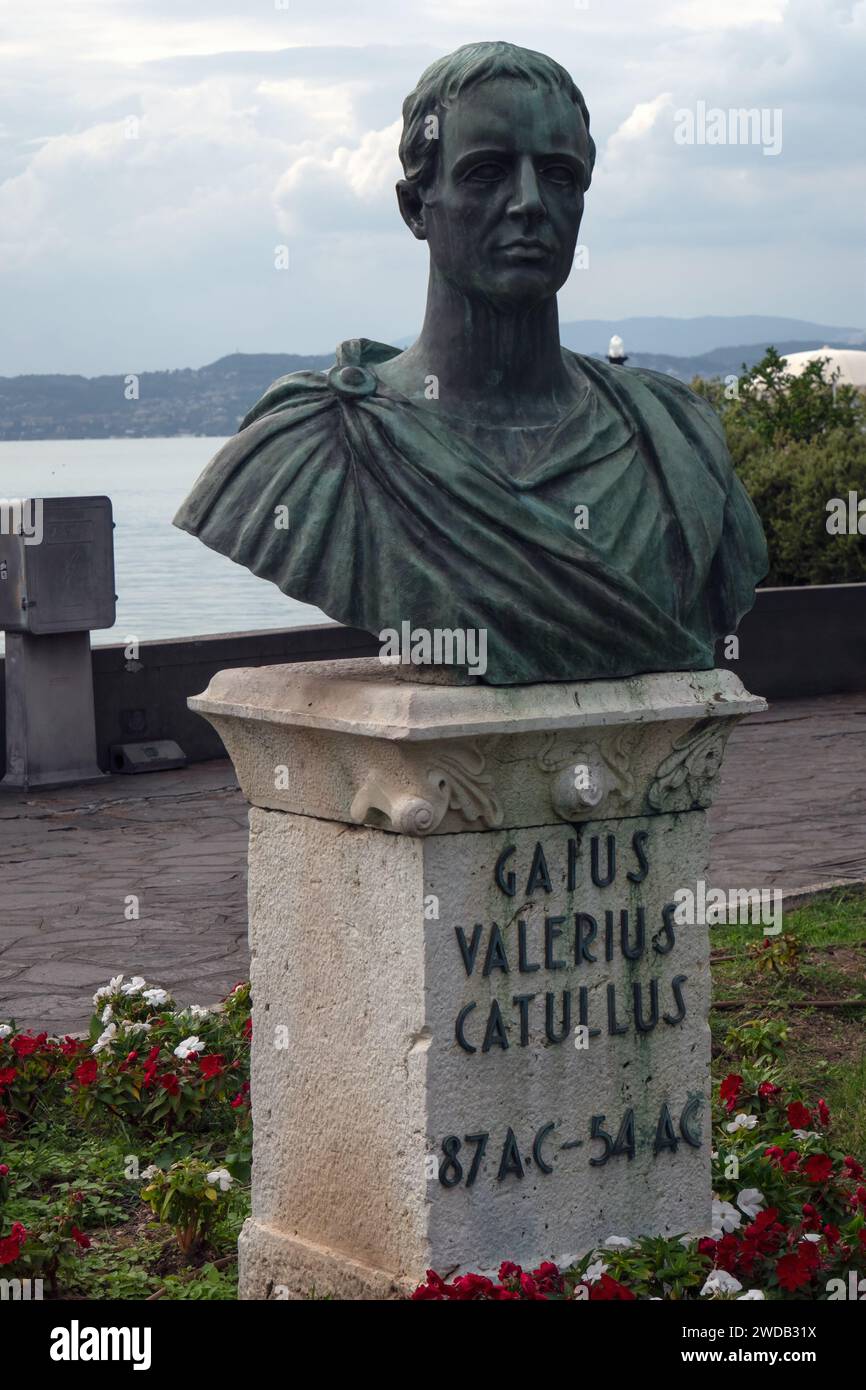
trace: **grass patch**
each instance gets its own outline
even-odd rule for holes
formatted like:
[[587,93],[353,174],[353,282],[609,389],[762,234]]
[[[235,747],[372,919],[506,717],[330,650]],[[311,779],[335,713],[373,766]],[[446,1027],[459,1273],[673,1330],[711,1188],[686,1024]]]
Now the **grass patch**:
[[[763,1055],[773,1057],[785,1086],[801,1090],[821,1089],[835,1115],[839,1141],[851,1152],[863,1152],[866,1135],[866,892],[847,888],[784,915],[783,931],[776,939],[763,937],[761,926],[722,926],[711,929],[713,991],[712,1036],[716,1070],[736,1071],[740,1063]],[[760,1020],[776,1026],[762,1033]],[[827,1001],[836,1004],[834,1008],[814,1007]],[[775,968],[763,958],[776,955]]]

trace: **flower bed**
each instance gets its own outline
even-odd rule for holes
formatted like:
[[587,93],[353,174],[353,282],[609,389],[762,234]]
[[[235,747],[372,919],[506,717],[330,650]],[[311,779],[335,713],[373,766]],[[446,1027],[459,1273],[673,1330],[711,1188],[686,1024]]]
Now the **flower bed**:
[[862,1164],[833,1145],[831,1114],[823,1098],[809,1103],[785,1095],[769,1067],[744,1067],[743,1072],[727,1074],[718,1088],[713,1120],[715,1185],[712,1230],[701,1237],[631,1239],[613,1235],[569,1270],[548,1262],[529,1272],[506,1260],[495,1279],[470,1273],[446,1283],[432,1270],[412,1297],[417,1300],[576,1300],[580,1301],[654,1299],[826,1299],[847,1297],[849,1271],[866,1262],[866,1189]]
[[[218,1009],[176,1008],[167,990],[148,986],[143,978],[118,976],[97,992],[88,1036],[57,1039],[16,1029],[13,1022],[0,1025],[0,1261],[3,1278],[42,1278],[46,1291],[55,1295],[88,1286],[83,1257],[104,1248],[114,1230],[131,1225],[138,1235],[145,1206],[176,1248],[176,1260],[163,1261],[158,1275],[215,1253],[208,1243],[221,1222],[230,1222],[230,1246],[245,1208],[250,1165],[249,1044],[251,1029],[248,983],[236,986]],[[227,1296],[221,1280],[212,1278],[204,1296]]]

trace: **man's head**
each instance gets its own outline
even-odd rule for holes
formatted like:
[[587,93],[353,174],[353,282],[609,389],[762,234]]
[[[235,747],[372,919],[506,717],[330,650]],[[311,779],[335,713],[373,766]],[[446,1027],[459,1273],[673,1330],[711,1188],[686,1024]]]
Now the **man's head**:
[[505,43],[469,44],[430,66],[404,104],[400,156],[406,177],[396,186],[402,215],[415,236],[428,241],[432,262],[446,279],[470,297],[479,296],[504,309],[525,307],[556,294],[569,274],[595,155],[585,101],[566,70],[545,55]]

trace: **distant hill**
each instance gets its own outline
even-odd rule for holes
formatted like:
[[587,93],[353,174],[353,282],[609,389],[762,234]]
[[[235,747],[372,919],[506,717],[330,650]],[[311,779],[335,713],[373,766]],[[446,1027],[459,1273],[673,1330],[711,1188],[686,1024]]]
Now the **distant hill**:
[[242,417],[275,379],[287,373],[333,365],[333,357],[284,354],[233,354],[201,368],[141,373],[138,379],[138,399],[127,400],[125,376],[31,375],[0,379],[0,440],[59,438],[146,437],[192,434],[223,436],[234,434]]
[[[333,364],[332,355],[264,354],[233,354],[200,368],[141,373],[138,379],[138,399],[126,400],[126,379],[122,376],[29,375],[0,379],[0,440],[202,435],[227,436],[235,432],[242,417],[276,378],[303,369],[321,370]],[[783,354],[824,346],[866,346],[866,335],[859,330],[812,324],[791,319],[754,316],[737,318],[595,320],[562,325],[563,344],[587,355],[604,356],[614,331],[624,339],[629,365],[652,368],[689,382],[694,376],[725,376],[757,362],[771,343]]]
[[[750,344],[727,348],[718,348],[695,357],[681,357],[659,353],[627,352],[627,366],[647,368],[667,374],[687,383],[697,376],[707,378],[741,374],[743,365],[750,369],[765,355],[766,346],[762,344]],[[833,342],[818,338],[800,341],[778,341],[772,344],[783,357],[799,352],[825,347],[851,348],[850,342]],[[595,353],[589,355],[602,356],[606,354]]]
[[825,325],[794,318],[759,316],[708,316],[686,319],[657,316],[571,322],[561,324],[561,338],[564,345],[575,351],[590,354],[605,354],[611,337],[616,333],[624,339],[627,353],[647,353],[691,357],[742,344],[775,344],[805,341],[811,344],[840,343],[845,346],[866,346],[866,333],[862,329]]

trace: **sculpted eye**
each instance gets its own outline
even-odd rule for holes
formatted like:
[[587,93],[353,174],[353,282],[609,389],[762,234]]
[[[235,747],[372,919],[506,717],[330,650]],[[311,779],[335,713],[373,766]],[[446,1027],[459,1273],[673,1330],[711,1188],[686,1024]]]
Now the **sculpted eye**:
[[501,165],[489,161],[472,167],[465,176],[466,180],[483,183],[490,183],[498,181],[504,177],[506,172]]
[[566,187],[575,185],[576,177],[574,172],[569,166],[563,165],[551,165],[545,167],[542,172],[544,177],[551,182],[560,186]]

